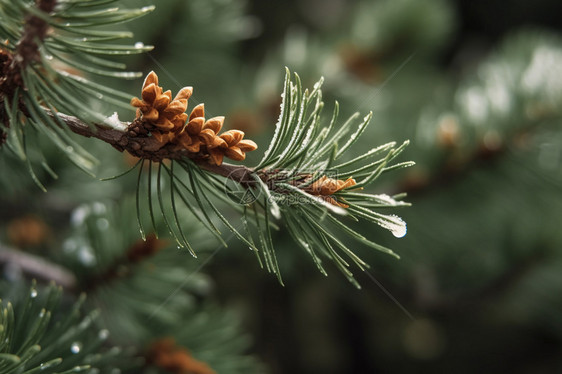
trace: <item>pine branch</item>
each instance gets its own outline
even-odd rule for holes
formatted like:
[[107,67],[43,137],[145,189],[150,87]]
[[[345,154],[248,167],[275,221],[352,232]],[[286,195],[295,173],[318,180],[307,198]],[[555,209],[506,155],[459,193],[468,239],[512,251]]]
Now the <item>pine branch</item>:
[[[427,151],[440,159],[438,167],[430,174],[420,176],[415,174],[403,181],[400,190],[419,195],[454,183],[476,168],[493,164],[514,151],[529,150],[529,139],[533,139],[547,126],[555,126],[562,116],[561,107],[562,98],[556,82],[557,71],[562,62],[562,41],[558,36],[534,30],[514,34],[504,40],[498,48],[481,62],[476,71],[465,76],[456,89],[446,98],[434,99],[425,111],[432,114],[420,121],[420,129],[431,143],[427,145]],[[475,99],[482,109],[474,110]],[[462,99],[449,100],[454,97]]]
[[[45,164],[34,134],[48,139],[60,149],[72,162],[91,175],[97,160],[69,136],[70,131],[60,128],[59,124],[46,114],[45,110],[70,113],[86,123],[102,122],[107,118],[91,108],[92,98],[117,106],[129,108],[130,95],[120,92],[87,79],[82,75],[91,74],[128,79],[138,77],[139,73],[118,71],[126,68],[123,64],[114,62],[99,56],[142,53],[153,47],[142,45],[121,45],[107,42],[132,36],[131,32],[100,30],[95,28],[104,25],[126,22],[144,15],[151,11],[153,7],[130,9],[103,8],[116,0],[89,2],[71,0],[60,2],[49,0],[38,0],[34,2],[0,0],[0,38],[3,42],[0,48],[0,137],[10,150],[25,163],[33,179],[40,188],[45,189],[33,169],[34,163]],[[40,151],[31,154],[27,152],[31,147]],[[69,70],[79,74],[68,74]]]
[[[77,166],[91,173],[97,160],[72,140],[71,133],[102,140],[116,149],[140,158],[136,200],[137,220],[142,237],[146,238],[146,220],[157,233],[156,216],[162,217],[163,225],[179,247],[187,248],[194,257],[196,253],[183,232],[185,226],[178,213],[183,206],[226,246],[219,229],[218,221],[256,254],[266,269],[281,278],[271,231],[281,221],[301,248],[310,254],[319,270],[326,274],[321,258],[326,257],[357,286],[349,267],[354,262],[361,270],[369,266],[347,246],[344,237],[351,237],[364,245],[398,257],[390,250],[370,240],[350,226],[354,221],[367,220],[400,237],[406,235],[406,222],[394,215],[381,213],[374,210],[408,205],[395,197],[356,192],[371,184],[385,172],[411,166],[411,162],[391,164],[408,144],[387,143],[353,159],[343,158],[365,131],[372,117],[372,112],[360,120],[357,113],[339,125],[337,103],[328,127],[323,122],[322,79],[311,90],[303,89],[299,77],[287,71],[280,114],[272,140],[261,161],[254,168],[223,163],[225,157],[238,161],[244,160],[247,152],[255,150],[258,144],[245,138],[243,131],[232,129],[221,133],[224,117],[205,118],[204,104],[196,105],[188,116],[186,111],[193,88],[184,86],[175,97],[158,85],[158,76],[153,72],[148,74],[142,86],[140,98],[134,98],[79,76],[54,68],[50,60],[54,58],[86,73],[129,78],[137,75],[92,68],[91,64],[122,68],[120,64],[100,59],[98,55],[140,53],[150,48],[143,45],[127,46],[103,42],[124,37],[123,33],[82,28],[86,25],[111,24],[141,16],[152,9],[120,10],[110,9],[75,11],[89,3],[76,0],[61,3],[49,15],[39,9],[0,1],[4,4],[0,11],[10,9],[31,24],[23,28],[46,39],[34,38],[38,49],[24,48],[29,63],[19,66],[20,84],[11,92],[2,91],[2,116],[9,124],[8,147],[24,162],[37,185],[45,189],[33,169],[28,153],[30,131],[50,139]],[[138,110],[132,122],[122,122],[114,116],[108,118],[84,104],[94,97],[103,98],[106,102]],[[216,201],[226,203],[241,214],[244,233],[226,218]],[[16,22],[0,25],[0,37],[28,39]],[[4,69],[9,60],[20,56],[9,42],[3,53]],[[34,26],[34,15],[54,29],[46,36],[41,25]],[[357,120],[358,126],[346,137]]]
[[[89,291],[85,307],[100,309],[100,318],[112,338],[112,342],[127,346],[132,345],[143,351],[162,337],[174,338],[182,352],[174,357],[189,359],[190,363],[205,362],[218,373],[259,373],[259,361],[245,353],[250,342],[240,329],[237,316],[223,310],[209,300],[213,284],[210,278],[201,271],[201,263],[192,260],[186,252],[174,250],[175,244],[168,239],[158,240],[151,233],[146,241],[138,240],[138,226],[130,219],[135,209],[132,199],[124,198],[117,204],[103,204],[99,202],[79,206],[72,214],[73,230],[65,240],[60,260],[66,267],[73,270],[79,282],[79,291]],[[215,243],[207,240],[207,234],[191,221],[186,230],[186,236],[198,243],[198,251],[210,253],[216,248]],[[153,365],[147,371],[170,366],[153,355],[149,355]],[[156,227],[162,227],[162,217],[156,216]],[[168,358],[173,358],[166,352],[161,352]],[[141,373],[140,369],[132,372]]]
[[[335,162],[349,149],[366,128],[372,115],[366,116],[352,135],[338,151],[338,145],[357,116],[352,117],[342,126],[336,129],[337,105],[329,127],[320,131],[320,115],[323,105],[319,82],[311,93],[302,90],[297,76],[294,84],[287,73],[282,111],[273,140],[263,159],[256,168],[225,164],[221,157],[244,157],[244,151],[235,147],[243,136],[239,131],[238,140],[228,133],[218,134],[223,120],[210,119],[205,122],[202,105],[194,108],[188,122],[184,113],[191,88],[183,88],[174,100],[157,85],[157,77],[151,72],[143,84],[143,101],[134,98],[131,103],[140,108],[134,122],[121,122],[115,118],[105,119],[103,123],[86,123],[79,118],[41,108],[52,122],[82,136],[100,139],[120,151],[126,151],[141,159],[137,192],[137,219],[144,239],[145,235],[140,200],[142,167],[148,160],[147,197],[148,212],[152,226],[156,232],[154,202],[155,200],[168,231],[175,239],[179,247],[186,247],[195,255],[182,230],[177,214],[175,194],[213,234],[220,233],[207,211],[213,212],[240,240],[257,253],[262,253],[266,268],[281,279],[270,231],[275,219],[282,219],[293,237],[303,249],[310,253],[320,271],[326,273],[315,248],[334,262],[347,278],[358,286],[348,268],[349,264],[336,250],[340,250],[362,269],[369,266],[341,241],[333,230],[341,231],[366,245],[398,257],[391,250],[369,240],[343,222],[340,217],[347,216],[353,220],[366,219],[390,231],[397,237],[405,236],[407,226],[398,216],[377,213],[371,209],[408,205],[389,196],[352,192],[370,184],[384,172],[411,165],[413,163],[389,164],[405,148],[407,142],[398,147],[393,142],[376,148],[364,155],[345,162]],[[202,171],[234,181],[253,198],[249,201],[234,200],[244,217],[246,234],[242,234],[225,218],[207,195],[211,194],[223,200],[236,199],[237,189],[224,181],[214,179]],[[169,178],[171,205],[165,202],[160,180],[167,174]],[[173,168],[174,163],[180,166],[190,181],[187,185]],[[381,153],[387,153],[380,160],[360,166],[366,159]],[[152,162],[157,165],[157,186],[152,186]],[[257,229],[258,240],[254,242],[248,221]],[[170,169],[164,163],[165,159],[172,162]],[[197,206],[204,217],[192,209]],[[182,190],[193,198],[184,197]],[[352,177],[360,178],[358,184]],[[253,215],[246,210],[251,207]]]
[[[39,47],[38,43],[42,43],[46,36],[48,28],[48,23],[42,18],[34,14],[28,14],[25,19],[24,24],[24,29],[22,37],[16,45],[16,53],[14,59],[15,65],[19,65],[16,70],[23,68],[31,62],[40,60]],[[35,0],[35,7],[40,11],[46,14],[48,14],[53,11],[57,1],[55,0]]]
[[6,246],[0,243],[0,263],[16,267],[31,278],[35,278],[48,282],[52,281],[63,287],[71,290],[76,287],[76,278],[69,270],[61,266],[49,262],[44,259],[22,251]]
[[[135,136],[135,133],[126,132],[108,127],[102,124],[95,124],[92,126],[83,122],[79,118],[61,113],[54,113],[47,110],[46,113],[53,119],[59,118],[72,132],[85,137],[93,137],[108,143],[120,152],[126,151],[137,157],[154,161],[159,162],[165,159],[180,160],[191,155],[186,150],[171,144],[164,145],[153,137],[141,136]],[[220,165],[209,164],[206,160],[196,158],[193,161],[200,167],[205,170],[218,175],[229,178],[243,185],[253,184],[255,181],[252,175],[254,171],[246,166],[224,163]],[[139,121],[121,122],[121,127],[125,128],[136,127]]]
[[[42,18],[32,14],[28,14],[25,18],[23,33],[15,48],[15,53],[12,55],[0,49],[0,70],[1,74],[0,79],[0,117],[4,126],[8,128],[10,124],[7,113],[5,112],[4,105],[5,96],[13,98],[16,88],[24,88],[21,72],[26,66],[32,62],[40,60],[39,47],[38,43],[42,43],[47,33],[48,25]],[[53,11],[56,4],[56,0],[36,0],[35,6],[38,10],[47,14]],[[0,127],[0,146],[2,146],[7,139],[7,135],[4,130]]]
[[109,335],[108,330],[98,328],[95,322],[100,313],[96,310],[85,313],[83,306],[85,295],[81,295],[65,315],[61,315],[63,304],[61,299],[62,289],[52,284],[45,289],[38,289],[34,281],[29,289],[15,294],[14,300],[0,300],[0,374],[43,372],[47,374],[66,374],[82,372],[110,372],[118,368],[125,369],[139,366],[139,359],[133,357],[119,347],[107,348],[103,346]]
[[139,240],[132,244],[123,255],[115,259],[110,266],[99,273],[92,274],[83,281],[81,287],[83,292],[92,293],[101,285],[105,285],[119,278],[124,278],[130,275],[131,269],[135,265],[156,255],[165,245],[157,239],[155,235],[151,234],[143,241]]
[[[21,37],[17,43],[13,55],[9,54],[2,50],[0,52],[3,56],[3,61],[2,77],[0,77],[0,92],[11,97],[16,87],[23,87],[23,83],[21,75],[21,71],[27,67],[27,65],[40,60],[39,45],[38,43],[42,43],[47,33],[48,25],[46,21],[37,15],[29,14],[25,18],[23,31]],[[36,0],[35,6],[38,10],[47,14],[53,11],[56,4],[56,0]]]

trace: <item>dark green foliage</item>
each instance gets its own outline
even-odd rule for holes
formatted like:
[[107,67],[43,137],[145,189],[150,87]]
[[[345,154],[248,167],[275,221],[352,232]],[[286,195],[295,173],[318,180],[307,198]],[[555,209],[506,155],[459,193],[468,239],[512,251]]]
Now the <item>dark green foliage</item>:
[[[112,41],[132,37],[130,32],[103,29],[108,24],[117,24],[130,21],[150,12],[154,7],[146,7],[139,9],[115,9],[107,6],[117,1],[67,1],[57,4],[53,12],[46,14],[36,9],[32,1],[1,1],[0,6],[0,16],[3,21],[0,25],[0,39],[5,41],[3,49],[15,55],[16,66],[12,64],[7,72],[13,76],[18,76],[25,89],[16,87],[14,92],[2,100],[9,126],[7,148],[25,163],[31,176],[40,188],[45,189],[34,170],[34,164],[39,164],[51,174],[57,176],[48,166],[40,150],[39,138],[49,139],[71,162],[92,175],[98,160],[74,140],[71,132],[58,117],[48,115],[57,112],[70,113],[88,124],[99,123],[109,127],[117,126],[114,122],[108,120],[108,115],[100,113],[101,108],[107,109],[107,105],[131,110],[129,103],[131,96],[85,77],[84,74],[104,75],[114,78],[138,78],[142,73],[123,72],[126,65],[109,60],[106,56],[138,54],[150,50],[151,46],[117,44]],[[29,32],[25,27],[20,27],[23,19],[32,15],[45,22],[50,31],[44,40],[33,38],[32,52],[18,50],[18,41]]]
[[[30,212],[45,220],[53,234],[40,245],[25,248],[25,252],[66,266],[78,279],[77,291],[65,290],[70,300],[82,289],[89,289],[84,311],[99,310],[98,322],[109,331],[110,344],[133,344],[141,354],[149,343],[167,334],[219,373],[260,371],[243,351],[249,344],[231,311],[242,311],[243,327],[254,335],[253,349],[278,373],[315,373],[558,372],[561,368],[561,200],[561,43],[558,29],[518,28],[500,36],[500,27],[517,22],[532,24],[541,12],[554,25],[559,6],[555,0],[545,0],[531,6],[523,1],[506,2],[419,0],[304,1],[268,2],[233,0],[159,0],[154,13],[128,24],[74,27],[65,32],[62,18],[40,53],[42,59],[26,69],[28,81],[45,72],[33,86],[34,94],[20,92],[49,133],[25,120],[11,101],[1,103],[5,114],[17,118],[0,158],[0,242],[9,243],[12,223]],[[162,164],[141,161],[126,177],[101,183],[68,164],[63,154],[103,178],[128,170],[119,153],[98,140],[71,138],[90,154],[66,152],[67,138],[28,101],[42,94],[54,96],[58,92],[45,81],[58,77],[64,59],[87,73],[82,82],[60,73],[63,87],[80,103],[105,118],[117,110],[124,123],[135,116],[126,101],[138,94],[139,82],[110,77],[123,74],[124,62],[135,70],[157,71],[163,86],[174,91],[187,85],[196,87],[189,106],[205,101],[207,114],[226,116],[224,128],[240,128],[260,146],[247,156],[247,164],[264,168],[248,189],[233,180],[205,171],[189,159]],[[350,206],[345,209],[301,191],[322,177],[320,170],[337,179],[375,180],[362,191],[352,186],[335,194],[335,200]],[[105,7],[133,8],[147,4],[126,0],[117,2],[64,1],[78,8],[60,7],[69,14],[94,12],[91,24],[111,15]],[[0,1],[2,37],[17,41],[21,34],[22,1]],[[137,216],[149,244],[155,228],[164,242],[161,251],[133,264],[126,260],[128,250],[140,240]],[[149,54],[110,56],[102,51],[110,43],[125,44],[131,30],[136,39],[157,47]],[[384,228],[393,213],[408,221],[408,234],[398,241]],[[361,293],[335,275],[332,264],[362,285]],[[282,273],[285,288],[256,266],[254,254],[265,268]],[[276,121],[285,123],[267,157],[260,160],[274,134]],[[28,285],[1,289],[1,295],[28,295]],[[2,263],[2,275],[16,281],[13,264]],[[29,168],[48,191],[45,195],[34,187]],[[416,160],[416,167],[380,174],[406,165],[403,160]],[[402,260],[370,249],[391,248]],[[284,118],[279,116],[283,84],[289,91],[283,98]],[[95,122],[82,108],[73,108],[83,119]],[[283,65],[300,74],[283,77]],[[70,313],[71,302],[62,304],[62,314]],[[157,367],[145,367],[143,373],[159,372]],[[354,132],[361,133],[353,143],[347,141]],[[74,42],[87,36],[84,48]],[[72,226],[71,211],[81,224]],[[314,82],[323,75],[325,82],[315,87]],[[305,181],[299,171],[314,175]],[[1,48],[15,50],[14,42]]]
[[86,298],[82,295],[72,306],[61,299],[62,289],[53,285],[43,289],[34,284],[29,289],[16,285],[10,293],[12,300],[2,300],[0,314],[0,373],[10,374],[23,373],[44,373],[63,374],[79,372],[88,373],[108,372],[118,367],[123,370],[139,365],[140,361],[118,347],[112,347],[104,345],[109,335],[108,330],[98,328],[99,311],[84,312],[83,304]]
[[[78,289],[86,290],[90,294],[87,306],[100,309],[100,318],[111,333],[113,340],[126,345],[135,345],[146,349],[155,338],[174,336],[178,344],[188,348],[194,357],[207,363],[217,372],[232,373],[258,372],[260,367],[255,358],[244,354],[249,344],[248,338],[241,333],[238,318],[235,313],[223,311],[211,301],[212,281],[201,270],[222,246],[216,247],[201,230],[202,225],[193,225],[186,229],[185,235],[199,244],[200,261],[195,261],[186,251],[177,249],[171,239],[156,240],[152,234],[144,242],[138,236],[138,229],[131,217],[136,213],[132,200],[125,200],[120,207],[99,202],[79,206],[72,214],[73,233],[63,243],[64,254],[59,260],[75,272]],[[161,216],[155,215],[155,225],[159,228],[167,227]],[[180,328],[175,323],[178,319],[183,321]]]

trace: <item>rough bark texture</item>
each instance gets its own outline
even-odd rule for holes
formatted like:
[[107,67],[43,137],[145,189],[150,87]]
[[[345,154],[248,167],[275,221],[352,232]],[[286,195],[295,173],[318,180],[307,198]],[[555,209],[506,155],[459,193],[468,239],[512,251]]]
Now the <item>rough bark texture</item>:
[[[185,157],[192,159],[201,169],[226,177],[245,185],[250,185],[256,182],[252,176],[254,170],[242,165],[235,165],[224,163],[221,165],[211,165],[206,158],[200,157],[196,154],[192,154],[180,147],[169,143],[164,145],[146,133],[138,132],[138,128],[144,126],[138,126],[138,119],[130,123],[126,123],[128,130],[125,132],[99,125],[92,127],[75,117],[57,112],[56,116],[65,123],[68,128],[75,133],[87,137],[93,137],[101,140],[111,145],[119,151],[126,151],[134,156],[147,159],[158,162],[167,159],[178,160]],[[48,112],[50,116],[55,117],[54,113]]]
[[[13,100],[17,100],[14,94],[17,87],[23,87],[23,81],[21,75],[21,71],[29,64],[40,59],[39,48],[37,42],[44,40],[48,32],[48,25],[44,20],[37,16],[29,14],[25,19],[23,32],[21,37],[15,47],[15,52],[10,52],[0,48],[0,122],[5,128],[9,128],[9,122],[5,110],[4,101],[8,98]],[[56,0],[36,0],[36,7],[47,14],[54,10],[56,4]],[[7,133],[4,129],[0,128],[0,147],[4,144],[7,137]]]

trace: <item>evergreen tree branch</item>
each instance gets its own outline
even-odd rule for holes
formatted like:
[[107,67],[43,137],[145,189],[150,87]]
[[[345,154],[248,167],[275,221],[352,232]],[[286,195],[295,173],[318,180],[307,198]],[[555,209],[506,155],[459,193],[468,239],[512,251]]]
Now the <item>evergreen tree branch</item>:
[[116,346],[106,346],[109,335],[108,330],[99,329],[97,322],[100,314],[98,310],[86,311],[83,304],[86,298],[83,293],[72,306],[62,300],[62,288],[53,284],[46,288],[38,289],[34,281],[26,292],[18,292],[11,301],[0,300],[0,337],[2,341],[0,345],[0,373],[38,373],[53,374],[105,372],[113,372],[119,370],[137,369],[142,364],[138,357],[134,357],[128,352]]
[[[29,13],[26,17],[24,24],[24,31],[22,37],[16,46],[16,52],[14,60],[15,65],[16,64],[20,66],[17,68],[22,68],[33,61],[38,61],[40,58],[38,41],[40,44],[46,37],[48,29],[48,25],[46,21],[37,15]],[[42,12],[48,14],[53,11],[56,4],[56,0],[36,0],[35,7]]]
[[[493,165],[512,153],[531,150],[531,140],[550,126],[556,127],[561,115],[561,96],[555,80],[562,56],[562,45],[558,36],[530,30],[516,33],[505,39],[497,49],[483,60],[475,71],[465,77],[448,97],[456,100],[442,99],[433,100],[424,111],[433,113],[419,122],[419,131],[429,134],[431,154],[440,158],[438,167],[423,175],[414,173],[399,186],[399,190],[418,195],[444,188],[460,180],[472,171],[482,166]],[[483,109],[475,111],[471,106],[476,96]],[[502,93],[501,105],[498,100],[498,92]]]
[[[32,62],[40,60],[39,45],[45,39],[48,28],[47,22],[42,18],[34,14],[29,14],[25,17],[23,32],[16,45],[13,55],[8,54],[1,50],[3,66],[2,73],[2,77],[0,77],[0,92],[12,96],[15,88],[23,86],[21,71]],[[56,0],[36,0],[35,6],[39,10],[47,14],[53,11],[56,4]]]
[[[33,164],[42,163],[42,157],[35,135],[49,139],[55,145],[75,164],[91,175],[98,160],[73,140],[67,131],[46,114],[44,109],[72,114],[86,123],[102,122],[107,118],[92,108],[94,100],[129,109],[130,95],[100,84],[85,77],[89,74],[129,79],[139,77],[140,73],[119,71],[127,67],[123,64],[108,60],[105,56],[138,54],[150,50],[152,46],[117,44],[114,40],[133,37],[130,32],[114,30],[99,30],[99,26],[126,22],[144,15],[153,10],[153,5],[136,9],[106,8],[108,4],[116,1],[66,1],[44,0],[13,2],[1,0],[0,13],[2,20],[0,27],[0,113],[0,143],[6,143],[9,150],[25,163],[33,179],[40,188],[44,189],[33,169]],[[31,156],[27,150],[32,148],[40,151]]]
[[138,240],[128,247],[124,254],[114,259],[103,271],[99,272],[93,273],[81,281],[80,291],[85,292],[89,294],[95,292],[100,285],[105,285],[119,278],[125,278],[131,275],[132,269],[134,266],[155,256],[162,249],[166,246],[165,242],[158,240],[154,234],[148,234],[145,240]]
[[[349,268],[352,263],[364,270],[367,266],[348,246],[342,236],[349,236],[367,246],[399,257],[390,250],[372,241],[349,226],[355,221],[367,220],[399,237],[406,235],[406,223],[395,215],[378,213],[375,209],[409,205],[390,196],[354,192],[371,184],[384,172],[413,165],[409,162],[391,164],[408,144],[387,143],[351,160],[344,155],[365,131],[372,117],[372,112],[360,119],[358,112],[342,124],[338,124],[338,108],[336,104],[329,126],[324,126],[321,80],[310,90],[303,88],[299,77],[287,71],[280,114],[272,140],[261,161],[253,168],[222,163],[225,157],[238,161],[244,160],[247,153],[258,147],[239,130],[221,131],[225,117],[206,118],[203,103],[194,107],[189,115],[186,111],[193,87],[184,87],[172,99],[172,92],[159,87],[157,73],[149,72],[142,86],[140,99],[89,80],[80,74],[72,74],[52,63],[52,59],[83,72],[115,77],[134,78],[137,74],[98,69],[98,66],[120,69],[125,67],[98,56],[141,53],[151,48],[138,43],[130,46],[105,42],[125,37],[123,33],[82,28],[85,24],[95,26],[126,21],[146,14],[153,8],[80,11],[76,9],[91,3],[68,0],[47,13],[36,7],[19,5],[4,6],[31,25],[22,30],[16,22],[0,26],[0,36],[12,41],[2,48],[2,73],[6,72],[5,66],[25,51],[28,62],[12,74],[22,78],[12,93],[2,90],[0,111],[9,128],[7,147],[27,164],[27,168],[38,187],[46,190],[33,170],[27,149],[41,149],[35,138],[46,137],[76,165],[92,175],[97,160],[71,138],[71,133],[102,140],[121,152],[125,151],[140,158],[136,200],[137,218],[142,237],[146,239],[143,221],[148,221],[156,233],[157,215],[163,218],[163,226],[180,246],[195,254],[182,231],[184,224],[178,214],[177,204],[181,204],[225,245],[217,225],[218,220],[252,250],[264,258],[261,263],[281,280],[271,229],[281,220],[302,249],[311,255],[319,270],[326,275],[321,256],[330,259],[345,276],[357,285]],[[106,117],[87,103],[97,99],[131,109],[131,105],[137,109],[133,122],[123,122],[114,117]],[[216,204],[218,199],[242,213],[245,233],[240,233]],[[26,34],[39,33],[31,45]],[[20,53],[13,40],[23,40],[22,45]],[[50,26],[48,34],[37,17]],[[162,183],[162,178],[167,178],[169,183]]]
[[5,264],[17,267],[19,269],[24,273],[28,275],[32,278],[36,278],[48,282],[53,281],[59,285],[67,289],[74,289],[76,286],[76,278],[73,273],[63,267],[53,263],[49,262],[44,259],[22,251],[12,248],[0,243],[0,264]]
[[[125,197],[118,204],[98,202],[79,206],[73,213],[73,229],[65,240],[60,260],[66,267],[73,270],[78,280],[78,291],[87,291],[86,308],[100,308],[100,318],[114,344],[138,347],[141,353],[149,346],[165,337],[175,340],[182,351],[181,357],[188,359],[190,363],[204,362],[218,373],[260,373],[258,360],[246,354],[249,342],[239,328],[239,321],[235,315],[226,313],[207,298],[212,290],[212,280],[201,271],[201,263],[193,261],[185,251],[176,251],[174,243],[167,239],[157,240],[154,234],[148,234],[145,241],[138,240],[138,226],[130,218],[135,212],[134,201]],[[212,256],[211,251],[216,249],[214,242],[206,241],[207,234],[191,221],[185,233],[190,239],[198,243],[197,251]],[[153,355],[147,355],[154,360],[146,372],[168,366]],[[156,226],[161,227],[163,222],[161,216],[155,216]],[[146,370],[140,368],[130,373],[140,373]],[[181,326],[176,325],[177,320],[182,321]],[[185,353],[185,349],[189,349],[189,357]]]
[[[358,287],[345,256],[361,269],[368,267],[338,236],[337,231],[354,238],[365,245],[397,257],[391,250],[372,241],[349,227],[345,219],[371,221],[399,238],[406,234],[406,222],[394,215],[382,214],[372,209],[409,205],[389,196],[352,192],[370,184],[384,172],[412,165],[411,162],[390,164],[407,147],[408,141],[398,146],[393,142],[373,149],[366,154],[344,162],[338,161],[366,129],[373,114],[366,115],[348,139],[343,139],[359,115],[354,115],[341,126],[336,127],[338,113],[337,104],[329,127],[322,128],[321,119],[321,80],[311,91],[303,90],[296,74],[294,83],[287,71],[281,114],[274,137],[261,162],[254,168],[223,163],[223,156],[244,160],[244,151],[256,149],[255,143],[242,139],[244,133],[233,129],[219,135],[224,117],[217,117],[205,120],[203,105],[196,106],[188,117],[184,112],[193,88],[185,86],[172,101],[171,92],[159,88],[157,75],[151,71],[143,83],[142,100],[135,98],[130,103],[138,108],[136,119],[129,123],[106,117],[102,123],[87,123],[76,117],[43,109],[53,121],[80,135],[100,139],[120,151],[126,151],[142,160],[139,172],[137,191],[137,218],[142,236],[146,239],[141,210],[146,209],[153,230],[158,232],[154,217],[160,212],[166,228],[180,247],[188,248],[195,255],[182,231],[176,212],[175,194],[211,232],[219,233],[212,218],[217,218],[252,250],[262,254],[266,268],[281,279],[270,229],[277,226],[275,220],[283,220],[301,247],[311,255],[320,271],[326,273],[318,254],[326,256]],[[257,240],[253,240],[251,230],[244,235],[235,228],[210,199],[212,195],[235,206],[256,229]],[[170,180],[171,207],[163,196],[161,179],[167,176]],[[187,179],[182,178],[172,169],[175,162]],[[152,182],[153,162],[157,169],[156,186]],[[141,187],[143,172],[146,177],[145,193]],[[214,178],[213,174],[227,178],[227,181]],[[234,181],[240,188],[229,185],[228,180]],[[368,159],[381,154],[381,158],[375,161]],[[163,160],[172,161],[169,168]],[[339,149],[338,144],[343,141],[344,145]],[[143,171],[146,160],[148,169]]]
[[[31,62],[40,60],[39,45],[45,38],[48,28],[47,22],[39,16],[32,14],[28,14],[25,18],[23,32],[20,38],[16,45],[13,55],[0,48],[0,119],[2,123],[6,128],[10,128],[10,122],[4,108],[4,96],[13,99],[16,88],[24,86],[21,73]],[[56,4],[56,0],[36,0],[35,6],[39,10],[47,14],[53,11]],[[0,147],[7,140],[7,133],[0,127]]]
[[[126,132],[111,128],[101,124],[94,124],[93,127],[76,117],[60,113],[56,113],[46,110],[46,113],[53,119],[60,119],[72,132],[85,137],[93,137],[108,143],[120,152],[127,151],[134,156],[159,162],[165,159],[180,160],[191,155],[186,150],[169,143],[164,145],[153,137],[141,136],[130,136],[131,132]],[[214,165],[209,163],[205,160],[196,158],[192,160],[202,169],[221,176],[229,178],[243,185],[248,185],[254,183],[252,175],[254,170],[243,165],[234,165],[226,163],[219,165]],[[136,127],[140,120],[136,120],[132,122],[121,122],[122,128]]]

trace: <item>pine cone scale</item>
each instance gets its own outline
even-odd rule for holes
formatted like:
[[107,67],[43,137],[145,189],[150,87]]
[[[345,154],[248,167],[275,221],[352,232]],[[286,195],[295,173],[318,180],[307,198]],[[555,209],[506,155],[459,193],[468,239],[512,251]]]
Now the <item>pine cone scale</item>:
[[144,123],[146,132],[150,132],[155,139],[164,146],[168,144],[176,145],[184,149],[195,157],[206,157],[211,164],[221,165],[225,156],[236,161],[241,161],[245,159],[245,153],[257,149],[257,144],[250,140],[243,140],[244,132],[237,130],[229,130],[219,135],[226,117],[220,116],[205,120],[204,104],[200,104],[194,107],[189,116],[185,113],[188,105],[188,99],[193,95],[193,87],[183,87],[172,100],[172,92],[168,90],[164,92],[162,87],[158,86],[158,78],[155,72],[150,72],[144,81],[140,99],[135,97],[131,101],[131,105],[137,108],[136,116],[139,121],[135,123]]

